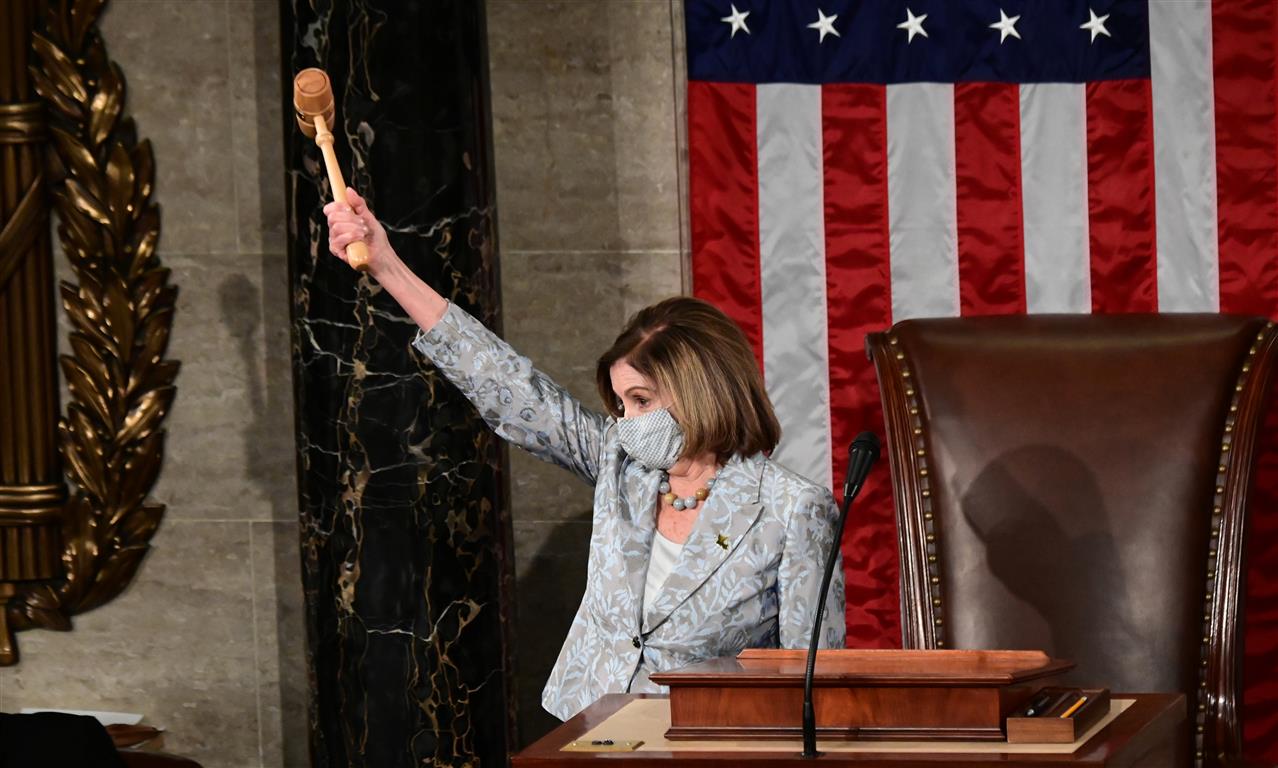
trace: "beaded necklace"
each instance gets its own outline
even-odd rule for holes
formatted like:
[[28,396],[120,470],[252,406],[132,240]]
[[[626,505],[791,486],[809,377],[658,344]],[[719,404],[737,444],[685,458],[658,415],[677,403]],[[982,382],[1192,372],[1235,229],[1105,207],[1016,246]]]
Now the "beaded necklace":
[[703,487],[696,490],[693,495],[685,498],[680,498],[673,493],[668,472],[663,470],[659,487],[662,500],[669,504],[677,511],[696,509],[699,504],[707,499],[722,469],[715,472],[705,483]]

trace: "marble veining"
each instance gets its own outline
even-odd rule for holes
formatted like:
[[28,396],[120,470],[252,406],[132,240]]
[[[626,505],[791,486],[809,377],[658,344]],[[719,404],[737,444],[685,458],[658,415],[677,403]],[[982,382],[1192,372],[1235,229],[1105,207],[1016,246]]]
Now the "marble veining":
[[[318,152],[294,127],[289,105],[285,129],[302,562],[311,708],[311,746],[315,766],[502,765],[513,738],[509,689],[510,525],[504,496],[503,449],[464,399],[410,348],[416,327],[372,279],[353,272],[329,255],[321,207],[331,196]],[[404,261],[445,295],[493,327],[499,324],[496,250],[483,4],[467,0],[407,4],[398,0],[295,0],[284,7],[284,69],[288,75],[310,65],[325,68],[333,82],[337,105],[337,149],[348,182],[368,198]]]

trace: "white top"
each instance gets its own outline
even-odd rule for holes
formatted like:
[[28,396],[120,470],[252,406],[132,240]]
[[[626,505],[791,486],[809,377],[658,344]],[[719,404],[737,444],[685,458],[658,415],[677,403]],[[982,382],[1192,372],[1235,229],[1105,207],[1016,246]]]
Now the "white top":
[[684,544],[673,542],[657,531],[654,536],[652,549],[649,562],[643,598],[643,609],[645,614],[649,611],[671,571],[678,560]]

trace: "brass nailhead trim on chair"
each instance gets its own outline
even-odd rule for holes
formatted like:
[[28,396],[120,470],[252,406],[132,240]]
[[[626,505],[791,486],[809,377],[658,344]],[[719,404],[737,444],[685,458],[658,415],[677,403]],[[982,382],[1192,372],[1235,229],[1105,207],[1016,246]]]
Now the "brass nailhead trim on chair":
[[1239,407],[1239,399],[1251,368],[1250,358],[1254,358],[1273,324],[1269,323],[1260,331],[1248,351],[1248,361],[1242,365],[1230,403],[1224,427],[1224,436],[1220,445],[1217,482],[1215,486],[1210,519],[1209,559],[1206,577],[1199,676],[1198,697],[1195,718],[1195,767],[1200,768],[1203,764],[1206,725],[1209,711],[1214,705],[1208,686],[1209,666],[1209,655],[1213,614],[1212,610],[1218,572],[1217,565],[1217,545],[1223,520],[1223,505],[1226,476],[1229,470],[1231,440]]
[[898,364],[900,381],[906,398],[917,466],[923,515],[922,522],[925,546],[925,556],[927,571],[927,597],[932,609],[932,628],[935,647],[945,648],[940,581],[940,574],[937,541],[938,529],[932,504],[932,492],[927,464],[926,429],[908,361],[895,336],[888,336],[889,344],[895,349],[894,356]]

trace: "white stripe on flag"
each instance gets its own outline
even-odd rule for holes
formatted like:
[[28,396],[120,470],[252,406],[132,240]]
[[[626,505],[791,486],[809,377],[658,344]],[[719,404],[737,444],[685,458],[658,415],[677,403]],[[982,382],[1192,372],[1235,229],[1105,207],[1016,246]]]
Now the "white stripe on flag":
[[774,456],[782,465],[822,485],[831,483],[828,347],[826,306],[823,160],[822,99],[820,86],[781,84],[758,85],[757,90],[760,266],[765,380],[784,434]]
[[1090,260],[1087,187],[1086,96],[1083,84],[1027,84],[1020,86],[1022,193],[1024,225],[1024,253],[1027,311],[1031,313],[1088,313],[1091,309]]
[[1219,298],[1212,32],[1212,10],[1209,0],[1150,1],[1149,24],[1154,128],[1158,299],[1160,312],[1214,312],[1219,310]]
[[892,315],[893,322],[919,317],[950,317],[959,315],[954,110],[954,89],[952,84],[919,83],[887,86],[888,201],[889,213]]

